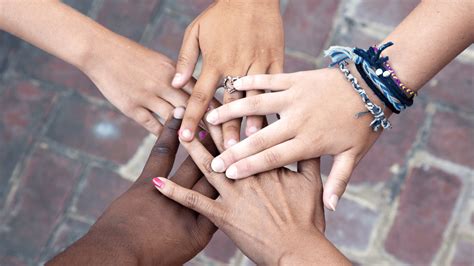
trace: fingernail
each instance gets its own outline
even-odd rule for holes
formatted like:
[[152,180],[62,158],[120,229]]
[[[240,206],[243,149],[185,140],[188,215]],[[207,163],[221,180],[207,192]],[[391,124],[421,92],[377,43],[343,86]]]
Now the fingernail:
[[249,128],[248,127],[246,134],[248,136],[249,136],[257,132],[258,131],[257,127],[253,126]]
[[181,83],[183,79],[183,78],[182,74],[178,73],[176,73],[172,81],[172,85],[175,86],[179,86]]
[[200,140],[204,140],[205,139],[207,135],[207,131],[200,131],[198,134]]
[[334,194],[330,196],[328,204],[330,205],[332,211],[335,211],[336,209],[336,207],[338,203],[338,199],[339,199],[337,195]]
[[231,179],[233,179],[237,178],[237,170],[236,166],[233,165],[229,167],[226,172],[226,176]]
[[240,78],[235,81],[233,83],[234,88],[239,89],[242,87],[242,81]]
[[220,173],[225,171],[225,167],[224,162],[222,159],[218,158],[214,158],[211,163],[211,167],[214,172],[218,172]]
[[173,116],[176,119],[182,119],[184,117],[185,109],[184,107],[178,107],[174,109]]
[[211,110],[213,111],[210,111],[206,117],[206,121],[212,124],[215,124],[218,120],[218,114],[216,110]]
[[156,177],[154,178],[153,178],[152,182],[154,183],[155,187],[159,188],[157,189],[161,189],[163,188],[165,184],[161,179],[162,178]]
[[230,147],[231,147],[237,143],[238,142],[234,139],[229,139],[231,140],[228,140],[226,144],[228,149]]
[[189,140],[191,139],[192,135],[191,131],[188,129],[184,129],[181,133],[181,135],[184,139]]

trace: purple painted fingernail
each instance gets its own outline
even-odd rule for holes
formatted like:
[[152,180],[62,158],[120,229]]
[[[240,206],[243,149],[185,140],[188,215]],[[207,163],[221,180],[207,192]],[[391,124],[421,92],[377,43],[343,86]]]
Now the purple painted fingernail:
[[203,131],[205,130],[201,131],[198,133],[198,135],[200,139],[200,140],[204,140],[206,137],[208,133],[206,132],[208,131]]

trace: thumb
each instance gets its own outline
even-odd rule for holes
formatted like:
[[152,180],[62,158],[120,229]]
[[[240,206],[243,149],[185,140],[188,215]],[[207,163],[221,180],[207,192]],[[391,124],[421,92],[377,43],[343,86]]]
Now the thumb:
[[176,88],[181,88],[186,85],[192,76],[196,64],[198,60],[199,54],[199,44],[197,32],[197,27],[193,27],[194,24],[191,24],[187,29],[184,36],[182,46],[178,58],[176,68],[176,72],[174,77],[172,81],[172,86]]
[[350,177],[356,164],[355,158],[350,153],[346,152],[345,153],[339,154],[334,157],[334,161],[329,175],[324,187],[323,198],[324,204],[329,210],[335,211],[337,205],[339,200],[342,196],[350,179]]

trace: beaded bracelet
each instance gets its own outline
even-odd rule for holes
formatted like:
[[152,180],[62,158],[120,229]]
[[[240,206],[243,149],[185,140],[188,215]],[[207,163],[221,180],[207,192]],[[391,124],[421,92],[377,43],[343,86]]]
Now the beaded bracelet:
[[373,118],[374,118],[370,124],[370,127],[374,130],[376,133],[381,126],[384,130],[392,127],[388,119],[386,118],[382,108],[372,102],[367,95],[365,91],[359,84],[357,80],[346,67],[347,63],[346,61],[341,61],[343,62],[339,62],[339,68],[346,78],[351,84],[354,89],[361,97],[368,111],[372,114]]

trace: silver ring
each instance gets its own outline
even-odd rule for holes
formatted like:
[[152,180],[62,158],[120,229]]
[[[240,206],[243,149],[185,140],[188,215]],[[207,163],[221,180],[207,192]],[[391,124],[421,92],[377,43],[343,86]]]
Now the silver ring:
[[238,80],[241,77],[239,76],[234,77],[230,76],[226,76],[224,79],[223,84],[223,86],[228,93],[231,94],[237,91],[234,86],[234,82]]

